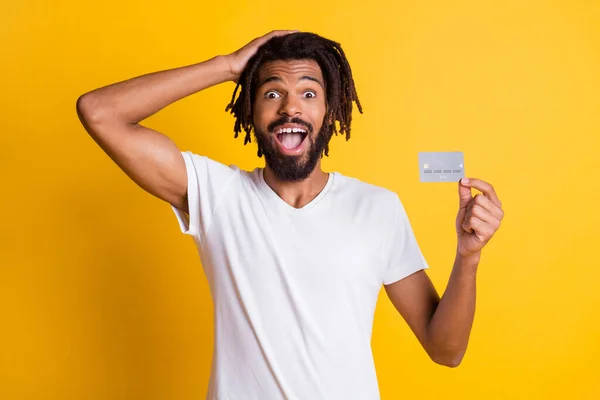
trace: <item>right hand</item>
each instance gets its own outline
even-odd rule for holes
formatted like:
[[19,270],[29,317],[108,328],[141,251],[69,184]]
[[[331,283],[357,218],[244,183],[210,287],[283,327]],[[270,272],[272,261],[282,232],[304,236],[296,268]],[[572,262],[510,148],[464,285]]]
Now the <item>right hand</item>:
[[273,37],[278,36],[283,36],[292,33],[299,32],[296,30],[275,30],[261,37],[256,38],[235,52],[225,56],[228,62],[232,76],[233,76],[232,81],[237,82],[249,59],[256,54],[258,48]]

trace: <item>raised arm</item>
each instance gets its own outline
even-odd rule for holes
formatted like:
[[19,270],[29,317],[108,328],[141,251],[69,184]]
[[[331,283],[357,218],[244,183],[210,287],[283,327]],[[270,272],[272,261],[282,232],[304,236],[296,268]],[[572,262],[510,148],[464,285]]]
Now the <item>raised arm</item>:
[[[501,203],[493,187],[487,182],[477,179],[462,179],[458,186],[459,200],[459,211],[456,218],[456,229],[458,240],[455,260],[447,287],[441,299],[425,272],[421,271],[385,287],[388,297],[406,321],[432,360],[439,364],[455,368],[461,363],[466,351],[474,319],[476,300],[476,277],[482,250],[491,239],[499,228],[504,215]],[[479,190],[483,193],[472,196],[471,188]]]
[[76,107],[79,118],[88,133],[103,150],[133,181],[146,191],[182,210],[188,212],[187,196],[187,177],[183,158],[173,141],[166,136],[152,129],[142,126],[140,122],[173,102],[212,86],[224,82],[237,80],[248,60],[254,54],[260,45],[275,35],[285,34],[290,31],[276,31],[254,40],[236,52],[226,56],[217,56],[209,60],[191,65],[144,75],[96,89],[78,98]]

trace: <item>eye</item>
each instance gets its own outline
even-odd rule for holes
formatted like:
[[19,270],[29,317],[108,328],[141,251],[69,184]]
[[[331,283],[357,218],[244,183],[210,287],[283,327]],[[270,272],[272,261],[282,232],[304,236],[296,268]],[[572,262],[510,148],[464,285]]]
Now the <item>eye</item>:
[[272,90],[265,93],[265,98],[272,99],[279,98],[280,96],[280,94],[275,91],[272,91]]
[[308,91],[304,93],[304,97],[309,98],[314,98],[316,97],[316,93],[313,91]]

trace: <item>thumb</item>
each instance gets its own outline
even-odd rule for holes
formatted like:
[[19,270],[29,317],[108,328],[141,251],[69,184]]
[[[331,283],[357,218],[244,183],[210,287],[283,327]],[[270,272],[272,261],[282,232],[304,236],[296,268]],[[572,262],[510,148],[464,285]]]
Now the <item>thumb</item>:
[[468,186],[468,181],[466,178],[462,178],[459,182],[458,188],[459,200],[459,208],[465,208],[469,202],[472,198],[471,188]]

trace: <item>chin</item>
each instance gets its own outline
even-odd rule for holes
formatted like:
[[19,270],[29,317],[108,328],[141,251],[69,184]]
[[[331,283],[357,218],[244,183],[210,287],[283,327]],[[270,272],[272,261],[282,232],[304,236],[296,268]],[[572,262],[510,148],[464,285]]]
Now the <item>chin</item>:
[[279,180],[289,182],[300,182],[308,178],[314,171],[320,159],[326,145],[325,136],[320,133],[314,139],[309,136],[305,137],[302,142],[297,148],[303,148],[298,154],[289,154],[289,152],[282,149],[282,145],[274,135],[254,134],[264,156],[266,164],[269,168]]
[[297,156],[288,156],[278,157],[274,160],[270,159],[265,152],[266,164],[269,168],[279,180],[290,182],[299,182],[308,178],[312,173],[316,167],[316,163],[310,163],[305,158],[307,157]]

